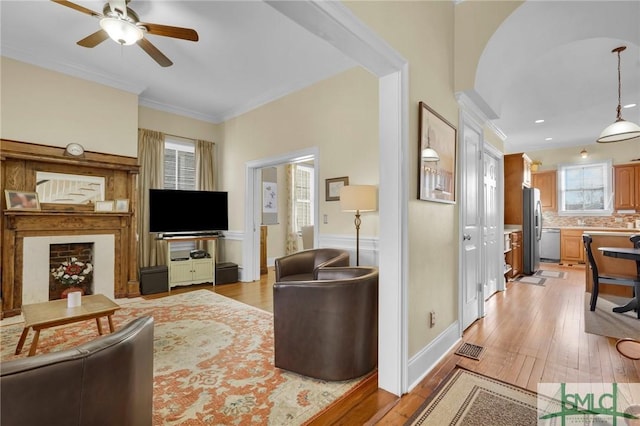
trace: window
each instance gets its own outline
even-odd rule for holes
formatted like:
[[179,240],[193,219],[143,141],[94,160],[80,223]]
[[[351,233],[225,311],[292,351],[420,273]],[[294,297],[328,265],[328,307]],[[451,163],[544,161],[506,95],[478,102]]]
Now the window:
[[559,165],[559,214],[568,215],[607,215],[612,213],[612,168],[611,161],[605,161],[591,164],[573,164]]
[[[193,142],[180,140],[173,138],[165,137],[164,162],[164,189],[195,190],[195,146]],[[175,242],[171,244],[171,249],[172,257],[189,257],[188,252],[196,247],[195,242],[191,241],[189,242]]]
[[301,232],[303,226],[313,225],[313,202],[314,198],[313,183],[314,171],[313,167],[302,165],[296,165],[295,172],[294,214],[295,216],[296,231]]
[[182,141],[177,139],[165,138],[164,179],[164,188],[169,189],[192,190],[196,189],[195,184],[195,146],[192,142]]

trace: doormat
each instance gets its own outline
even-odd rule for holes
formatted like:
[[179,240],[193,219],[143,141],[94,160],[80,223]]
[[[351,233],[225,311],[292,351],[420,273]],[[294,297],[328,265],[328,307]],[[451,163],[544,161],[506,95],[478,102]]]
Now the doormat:
[[538,420],[537,409],[537,394],[528,390],[457,367],[438,387],[431,395],[408,419],[403,426],[480,425],[504,426],[525,425],[536,425]]
[[456,351],[455,354],[457,355],[464,356],[471,359],[478,360],[481,354],[484,349],[484,347],[477,345],[464,342]]
[[515,281],[530,284],[542,286],[546,285],[544,284],[546,280],[545,278],[544,278],[532,276],[524,276],[516,279]]
[[534,275],[549,278],[554,278],[565,279],[566,277],[566,273],[561,271],[556,271],[538,270]]

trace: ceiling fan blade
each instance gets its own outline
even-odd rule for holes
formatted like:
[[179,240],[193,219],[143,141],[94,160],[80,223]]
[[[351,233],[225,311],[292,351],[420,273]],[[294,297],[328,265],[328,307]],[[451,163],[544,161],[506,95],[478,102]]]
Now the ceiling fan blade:
[[142,49],[154,59],[157,63],[163,67],[167,67],[173,65],[172,61],[170,60],[151,43],[145,37],[136,42]]
[[142,23],[142,22],[137,25],[144,26],[147,30],[148,34],[175,38],[193,41],[198,41],[199,37],[197,32],[193,29],[170,26],[148,23]]
[[75,10],[89,15],[95,17],[102,17],[103,15],[99,13],[93,11],[89,9],[66,0],[50,0],[55,3],[71,8]]
[[77,42],[77,44],[83,47],[92,48],[109,38],[108,33],[101,29]]

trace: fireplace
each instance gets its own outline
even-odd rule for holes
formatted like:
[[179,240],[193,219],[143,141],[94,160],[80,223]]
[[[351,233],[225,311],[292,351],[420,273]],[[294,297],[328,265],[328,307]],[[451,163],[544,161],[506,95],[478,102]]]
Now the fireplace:
[[65,298],[70,291],[81,291],[83,295],[89,295],[94,294],[93,287],[94,260],[93,255],[94,244],[91,242],[85,242],[81,243],[58,243],[49,245],[50,250],[49,259],[49,300],[54,300]]
[[[64,236],[30,237],[24,238],[23,251],[23,258],[27,260],[23,263],[22,274],[23,278],[22,299],[23,304],[37,303],[50,300],[51,296],[50,283],[55,281],[51,274],[51,265],[57,267],[60,263],[60,259],[65,259],[64,254],[69,253],[66,249],[55,252],[60,256],[52,257],[52,247],[62,248],[75,246],[77,250],[75,254],[79,254],[89,246],[92,247],[90,256],[93,260],[92,292],[103,294],[112,299],[114,298],[114,279],[115,247],[113,235],[68,235]],[[83,260],[89,260],[85,252]],[[57,290],[58,299],[62,290]]]
[[[95,211],[94,204],[60,204],[49,202],[40,202],[40,210],[34,211],[7,208],[6,203],[1,203],[0,225],[1,233],[1,269],[0,280],[2,311],[2,318],[19,315],[23,304],[47,301],[50,271],[49,258],[49,244],[93,243],[94,274],[93,279],[93,293],[101,293],[110,298],[140,297],[138,275],[137,244],[137,180],[139,169],[138,158],[87,151],[83,157],[75,158],[65,155],[64,147],[52,146],[0,139],[0,194],[4,189],[35,191],[38,183],[37,173],[57,173],[99,178],[105,181],[104,200],[128,199],[129,211],[105,212]],[[43,266],[33,267],[34,261]]]
[[44,302],[49,300],[50,256],[50,245],[57,244],[91,243],[93,247],[93,294],[103,294],[111,299],[125,297],[136,297],[140,295],[137,277],[137,259],[129,238],[130,226],[130,215],[126,213],[66,212],[32,212],[6,211],[5,216],[5,230],[3,249],[3,264],[11,266],[3,269],[2,296],[3,318],[20,314],[21,306],[25,304]]

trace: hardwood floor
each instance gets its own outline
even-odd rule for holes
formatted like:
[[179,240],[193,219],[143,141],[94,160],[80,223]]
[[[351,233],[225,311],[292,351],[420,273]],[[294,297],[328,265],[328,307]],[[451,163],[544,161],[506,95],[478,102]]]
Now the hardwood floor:
[[[458,365],[485,375],[535,391],[538,382],[640,382],[640,361],[633,361],[621,356],[615,349],[615,339],[584,333],[584,266],[568,267],[544,263],[542,269],[566,272],[566,279],[547,278],[546,286],[509,282],[506,291],[493,295],[486,303],[486,316],[472,324],[464,333],[462,340],[485,347],[479,362],[453,354],[455,348],[409,393],[399,398],[369,383],[331,407],[310,424],[353,425],[357,424],[402,425],[431,394],[445,377]],[[273,312],[272,287],[274,281],[273,268],[260,282],[227,284],[214,287],[210,285],[176,289],[171,292],[189,291],[196,288],[208,288],[215,292],[268,311]]]

